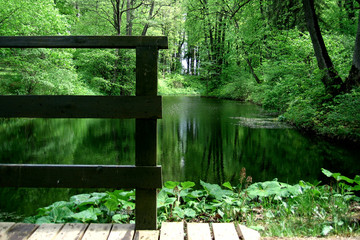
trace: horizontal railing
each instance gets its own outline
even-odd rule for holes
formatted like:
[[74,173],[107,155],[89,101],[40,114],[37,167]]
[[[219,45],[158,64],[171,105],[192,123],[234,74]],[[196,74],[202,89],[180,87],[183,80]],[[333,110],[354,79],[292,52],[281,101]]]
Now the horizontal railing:
[[157,166],[157,119],[162,117],[161,97],[157,96],[157,72],[158,50],[167,48],[167,37],[127,36],[0,36],[0,48],[136,48],[136,97],[112,96],[26,96],[12,95],[0,96],[0,117],[59,118],[135,118],[135,166],[91,165],[55,165],[33,164],[0,164],[0,187],[33,187],[66,188],[136,188],[136,230],[157,229],[156,189],[161,187],[162,181],[161,166]]
[[168,49],[168,44],[167,37],[149,36],[143,37],[145,36],[0,36],[0,48],[126,48],[149,47],[155,47],[158,49]]
[[34,118],[149,118],[156,119],[162,117],[162,105],[160,96],[77,96],[73,96],[63,95],[65,96],[53,95],[48,96],[40,95],[33,96],[25,95],[8,95],[4,96],[0,96],[0,117],[7,118],[21,117]]
[[138,188],[153,189],[162,187],[161,170],[161,166],[148,166],[104,165],[59,165],[37,164],[0,164],[0,187],[30,187],[53,188]]

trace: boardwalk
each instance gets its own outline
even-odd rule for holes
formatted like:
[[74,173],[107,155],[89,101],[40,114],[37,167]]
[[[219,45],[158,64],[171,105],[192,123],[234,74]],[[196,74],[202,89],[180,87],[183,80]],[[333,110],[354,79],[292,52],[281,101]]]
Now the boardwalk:
[[182,240],[186,239],[191,240],[228,240],[243,239],[247,240],[252,239],[260,239],[260,235],[255,231],[248,229],[241,225],[230,223],[215,223],[211,224],[205,223],[189,223],[185,224],[181,222],[177,223],[163,223],[160,230],[146,231],[134,231],[135,225],[131,224],[74,224],[70,223],[66,224],[45,224],[41,225],[18,223],[0,223],[0,240],[160,240]]

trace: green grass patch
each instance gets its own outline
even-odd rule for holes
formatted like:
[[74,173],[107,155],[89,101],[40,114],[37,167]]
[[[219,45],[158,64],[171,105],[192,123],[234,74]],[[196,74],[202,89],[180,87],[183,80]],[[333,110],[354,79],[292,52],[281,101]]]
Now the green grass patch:
[[159,82],[158,89],[159,95],[199,95],[204,91],[202,86],[196,78],[196,77],[192,76],[177,74],[164,74],[166,75],[161,75],[159,78]]
[[[355,235],[360,233],[359,223],[360,219],[360,198],[356,195],[360,189],[360,176],[350,179],[338,173],[332,173],[324,169],[323,173],[335,182],[331,185],[324,185],[312,184],[302,181],[294,185],[279,182],[275,179],[271,181],[261,182],[251,184],[251,177],[247,177],[244,168],[238,185],[234,186],[227,182],[222,185],[213,184],[200,181],[200,186],[196,187],[194,182],[179,182],[169,181],[165,183],[163,188],[159,191],[157,200],[159,224],[164,221],[211,222],[240,222],[254,229],[259,230],[262,236],[304,236]],[[111,192],[83,194],[72,196],[69,201],[56,202],[48,207],[38,209],[38,215],[24,219],[27,222],[40,224],[43,223],[59,223],[72,222],[87,223],[91,222],[104,223],[135,223],[135,191],[116,190]]]

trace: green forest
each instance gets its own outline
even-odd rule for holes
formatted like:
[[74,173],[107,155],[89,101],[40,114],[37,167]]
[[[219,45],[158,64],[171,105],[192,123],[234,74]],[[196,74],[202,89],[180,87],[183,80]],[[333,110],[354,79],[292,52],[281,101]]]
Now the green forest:
[[[279,120],[286,121],[300,128],[333,138],[358,142],[360,137],[360,0],[149,0],[0,0],[0,36],[73,35],[168,36],[170,49],[159,51],[159,95],[192,94],[248,101],[261,105],[270,112],[279,115]],[[135,91],[135,50],[113,49],[4,49],[0,51],[0,94],[7,95],[11,94],[112,95],[132,95]]]

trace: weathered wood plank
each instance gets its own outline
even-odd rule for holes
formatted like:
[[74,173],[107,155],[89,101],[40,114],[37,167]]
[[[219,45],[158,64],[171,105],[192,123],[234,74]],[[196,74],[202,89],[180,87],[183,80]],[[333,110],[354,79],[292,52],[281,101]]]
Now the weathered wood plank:
[[6,231],[7,231],[14,225],[16,224],[13,222],[0,222],[0,240],[4,240],[6,239],[5,236]]
[[109,236],[108,240],[133,240],[135,229],[135,225],[133,224],[114,224]]
[[97,224],[91,223],[87,229],[83,237],[82,236],[82,240],[107,240],[112,226],[111,224]]
[[55,238],[54,240],[80,240],[84,234],[88,226],[87,224],[73,223],[67,223],[61,230]]
[[[136,96],[157,96],[157,73],[158,51],[156,48],[146,47],[136,47]],[[138,166],[157,166],[157,123],[156,119],[136,119],[135,148],[135,164]],[[136,190],[136,230],[155,230],[157,226],[156,188],[147,190],[138,187]]]
[[30,237],[28,240],[50,240],[54,238],[59,232],[64,225],[65,224],[42,224],[37,229]]
[[160,49],[168,49],[168,44],[167,37],[161,36],[0,36],[0,48],[132,48],[148,46],[154,47]]
[[0,96],[0,117],[19,117],[42,118],[156,118],[162,118],[162,105],[160,96],[141,96],[137,97],[131,96],[62,96],[56,96],[34,95],[30,96],[26,95],[8,95],[4,96]]
[[214,237],[215,240],[239,240],[239,236],[238,236],[237,232],[233,223],[213,223],[212,225]]
[[158,91],[158,84],[157,80],[158,76],[158,51],[156,48],[144,47],[137,47],[136,50],[136,96],[156,96]]
[[260,233],[243,225],[237,224],[236,225],[236,229],[240,237],[242,237],[243,240],[260,240],[261,238]]
[[137,230],[134,237],[134,240],[159,240],[159,231],[157,230]]
[[209,240],[213,239],[211,237],[210,227],[208,223],[188,223],[187,226],[187,236],[188,240]]
[[145,188],[159,188],[162,186],[161,171],[161,166],[145,166],[141,167],[121,165],[58,165],[36,164],[0,164],[0,187],[28,187],[61,188],[117,188],[121,187],[126,188],[134,188],[138,187]]
[[161,227],[160,234],[160,239],[163,240],[184,240],[184,226],[183,222],[163,222]]
[[1,240],[5,239],[6,240],[23,240],[28,239],[28,238],[38,227],[38,225],[32,224],[18,223],[14,225],[4,233],[1,239]]

